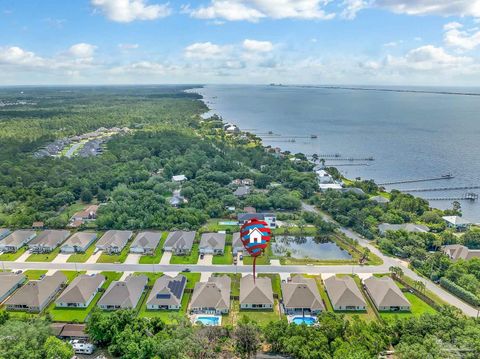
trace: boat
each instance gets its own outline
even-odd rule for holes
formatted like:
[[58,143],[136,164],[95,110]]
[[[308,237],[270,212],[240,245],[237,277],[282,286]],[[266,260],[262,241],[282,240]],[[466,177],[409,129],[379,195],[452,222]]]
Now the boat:
[[455,177],[450,173],[445,174],[441,175],[442,178],[446,178],[446,179]]
[[318,136],[314,134],[311,134],[310,137],[311,139],[315,139],[319,137]]

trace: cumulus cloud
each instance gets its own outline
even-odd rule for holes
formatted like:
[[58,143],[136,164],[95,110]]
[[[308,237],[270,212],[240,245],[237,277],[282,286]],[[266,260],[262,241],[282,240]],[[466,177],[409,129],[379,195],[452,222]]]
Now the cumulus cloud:
[[447,46],[455,48],[462,51],[466,51],[471,50],[477,47],[480,43],[480,31],[474,30],[463,30],[463,25],[454,21],[453,23],[449,23],[444,26],[445,32],[444,37],[444,41]]
[[271,52],[273,49],[273,45],[271,42],[267,41],[262,41],[247,39],[245,39],[243,43],[243,48],[248,51],[253,52],[260,52],[262,53],[267,52]]
[[185,55],[187,58],[198,59],[212,59],[221,57],[225,56],[226,52],[228,49],[227,47],[214,44],[210,42],[204,42],[202,43],[195,43],[190,45],[185,48]]
[[139,48],[139,44],[129,43],[120,43],[119,45],[118,43],[118,48],[120,48],[122,50],[131,50]]
[[68,51],[68,54],[74,57],[81,58],[92,58],[97,47],[93,45],[86,43],[79,43],[71,46]]
[[153,4],[149,5],[146,0],[91,0],[91,3],[94,8],[99,10],[106,15],[107,18],[113,21],[126,23],[138,20],[153,20],[169,16],[171,13],[171,9],[168,4]]
[[28,51],[16,46],[10,47],[0,47],[0,64],[17,65],[37,67],[45,65],[46,60],[36,55],[32,52]]

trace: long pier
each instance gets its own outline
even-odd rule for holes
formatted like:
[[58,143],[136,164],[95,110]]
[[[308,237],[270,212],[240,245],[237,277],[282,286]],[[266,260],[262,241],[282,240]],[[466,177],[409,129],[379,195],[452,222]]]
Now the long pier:
[[440,191],[460,190],[480,189],[480,186],[462,186],[458,187],[439,187],[431,188],[411,189],[403,189],[400,191],[405,192],[421,192]]
[[[346,163],[344,164],[336,164],[332,166],[337,167],[354,166],[370,166],[370,164],[366,163]],[[325,166],[329,166],[329,164],[325,164]]]
[[452,200],[452,201],[457,200],[465,200],[474,201],[478,200],[479,196],[478,194],[474,193],[467,193],[462,196],[456,197],[444,197],[428,198],[424,198],[429,201]]
[[442,180],[452,179],[455,177],[452,175],[444,175],[446,176],[428,178],[420,179],[404,180],[388,182],[380,183],[377,185],[381,186],[399,184],[413,183],[420,182],[427,182],[431,181]]

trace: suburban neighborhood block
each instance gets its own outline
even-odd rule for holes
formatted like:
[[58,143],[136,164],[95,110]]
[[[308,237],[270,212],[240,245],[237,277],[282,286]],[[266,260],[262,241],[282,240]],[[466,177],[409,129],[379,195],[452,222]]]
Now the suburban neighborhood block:
[[97,234],[93,232],[77,232],[70,237],[61,247],[60,249],[62,253],[84,253],[88,248],[97,238]]
[[28,243],[29,248],[31,252],[38,253],[46,253],[51,252],[57,248],[63,241],[69,237],[70,232],[66,230],[46,230],[42,232]]
[[190,305],[190,311],[193,313],[216,314],[225,314],[229,312],[230,304],[231,278],[225,275],[224,276],[214,277],[210,277],[207,282],[197,282],[194,289]]
[[186,277],[182,275],[178,275],[175,277],[171,277],[167,275],[164,275],[157,279],[151,291],[147,300],[147,309],[152,310],[177,310],[181,308],[181,302],[187,282]]
[[196,233],[195,231],[175,231],[169,233],[167,238],[164,244],[163,249],[165,251],[171,252],[177,255],[184,255],[190,253],[192,249]]
[[16,252],[22,247],[27,244],[36,236],[36,232],[31,230],[16,230],[0,241],[0,251],[5,252]]
[[104,276],[100,274],[90,275],[81,275],[75,278],[57,299],[55,303],[57,307],[69,307],[86,308],[94,298],[100,288],[106,280]]
[[285,313],[289,315],[302,314],[316,314],[325,310],[324,304],[320,295],[318,289],[315,279],[311,278],[308,278],[298,275],[292,277],[290,282],[282,282],[281,286],[282,290],[283,306]]
[[254,282],[254,278],[253,275],[249,274],[241,278],[240,283],[240,309],[272,309],[274,302],[271,279],[268,277],[257,277]]
[[148,278],[142,275],[138,276],[130,275],[123,281],[113,281],[97,304],[102,309],[107,310],[128,309],[132,309],[136,307],[148,282]]
[[205,254],[223,254],[225,245],[226,237],[226,233],[203,233],[201,237],[199,248],[199,252]]
[[368,294],[379,311],[410,311],[411,307],[410,303],[393,280],[393,279],[387,276],[379,277],[372,276],[364,280],[364,284]]
[[16,274],[9,272],[0,272],[0,303],[2,302],[18,288],[24,283],[26,279],[25,275],[21,274]]
[[160,232],[153,232],[149,231],[147,232],[142,232],[138,233],[131,246],[130,247],[130,252],[139,254],[152,255],[155,251],[160,241],[162,233]]
[[110,254],[120,253],[124,248],[134,233],[131,231],[113,230],[109,230],[100,238],[96,245],[96,248]]
[[324,280],[325,287],[332,306],[334,310],[345,311],[355,311],[357,310],[362,311],[366,310],[366,302],[360,290],[352,277],[348,276],[339,277],[335,276],[332,276]]
[[39,280],[30,281],[13,294],[5,303],[8,310],[22,310],[32,312],[41,312],[53,299],[67,281],[66,277],[62,272],[58,271],[50,276],[46,276]]

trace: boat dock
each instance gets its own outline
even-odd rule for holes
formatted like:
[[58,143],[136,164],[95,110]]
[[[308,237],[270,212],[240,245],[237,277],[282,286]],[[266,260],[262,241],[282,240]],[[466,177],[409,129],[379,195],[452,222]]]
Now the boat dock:
[[421,179],[403,180],[388,182],[380,183],[377,185],[382,186],[388,185],[403,184],[410,183],[423,182],[427,182],[431,181],[442,180],[453,179],[454,177],[453,175],[449,174],[445,175],[443,175],[439,177],[425,178]]
[[460,190],[480,189],[480,186],[462,186],[458,187],[440,187],[430,188],[410,189],[403,189],[400,191],[405,192],[421,192],[440,191]]
[[445,197],[429,198],[425,198],[426,200],[431,201],[438,201],[445,200],[452,201],[465,200],[474,201],[478,200],[479,196],[478,194],[474,193],[466,193],[462,196],[454,197]]

